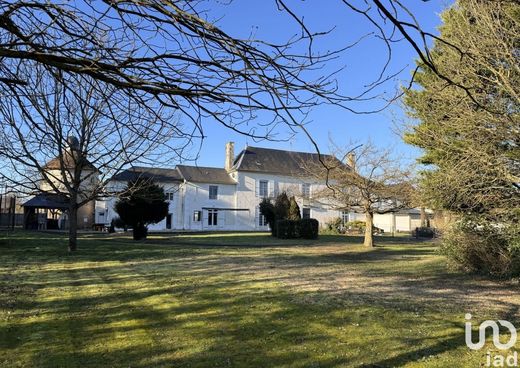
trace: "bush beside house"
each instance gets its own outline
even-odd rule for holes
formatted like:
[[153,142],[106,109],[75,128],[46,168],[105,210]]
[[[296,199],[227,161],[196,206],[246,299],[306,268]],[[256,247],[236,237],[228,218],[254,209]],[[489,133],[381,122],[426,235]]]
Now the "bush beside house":
[[285,239],[301,238],[308,239],[315,239],[318,237],[319,229],[319,222],[315,219],[309,219],[291,220],[286,219],[282,220],[278,220],[276,225],[277,231],[276,235],[278,238]]
[[264,216],[271,229],[271,235],[283,239],[301,238],[310,239],[315,239],[318,237],[319,223],[316,219],[301,219],[300,209],[294,196],[290,198],[283,192],[277,196],[274,206],[270,199],[264,198],[259,205],[260,209],[260,213]]

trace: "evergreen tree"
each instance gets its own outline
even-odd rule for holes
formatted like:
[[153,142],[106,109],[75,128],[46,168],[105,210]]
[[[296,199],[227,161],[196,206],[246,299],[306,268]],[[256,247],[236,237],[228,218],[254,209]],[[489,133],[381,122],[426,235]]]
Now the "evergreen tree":
[[275,201],[274,208],[275,206],[275,212],[276,220],[288,219],[289,214],[290,202],[286,192],[284,191],[278,195]]
[[[406,91],[405,102],[411,117],[420,121],[405,136],[406,142],[421,148],[424,153],[420,161],[429,168],[422,173],[421,190],[423,199],[432,207],[455,212],[460,221],[450,233],[458,239],[452,242],[448,237],[445,245],[459,247],[449,250],[450,255],[468,269],[479,269],[503,259],[508,261],[501,272],[510,272],[512,268],[513,246],[519,242],[519,227],[520,187],[520,72],[518,53],[520,38],[520,5],[507,1],[460,0],[443,14],[444,23],[440,30],[440,41],[436,42],[432,51],[432,60],[446,79],[442,79],[430,69],[421,64],[415,80],[420,88]],[[480,243],[485,249],[477,249]]]
[[157,223],[165,218],[168,213],[168,203],[166,200],[163,188],[149,180],[140,178],[134,181],[129,182],[127,187],[123,193],[129,193],[118,200],[114,208],[122,221],[133,228],[133,236],[134,240],[146,239],[147,233],[147,225]]
[[294,196],[293,195],[290,199],[290,203],[288,213],[288,219],[291,220],[300,220],[301,218],[300,208]]
[[260,214],[264,216],[271,230],[272,235],[276,235],[274,231],[275,227],[276,218],[274,205],[272,204],[270,199],[266,198],[264,198],[261,202],[259,206],[260,210]]

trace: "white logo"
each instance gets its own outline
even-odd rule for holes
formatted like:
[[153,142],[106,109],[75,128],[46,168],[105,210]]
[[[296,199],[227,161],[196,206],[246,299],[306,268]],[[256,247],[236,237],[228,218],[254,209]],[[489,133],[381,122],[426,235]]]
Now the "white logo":
[[489,326],[492,330],[493,336],[493,342],[496,348],[503,350],[507,350],[514,346],[516,342],[517,338],[517,333],[516,329],[513,324],[507,321],[503,320],[498,320],[498,323],[509,330],[511,336],[509,340],[506,344],[501,343],[499,339],[500,335],[499,326],[496,321],[487,320],[480,324],[479,329],[478,343],[473,343],[472,338],[472,323],[468,321],[472,319],[472,315],[468,313],[465,316],[466,320],[468,320],[465,324],[465,340],[466,344],[470,349],[475,350],[480,350],[484,346],[485,342],[485,336],[486,330]]

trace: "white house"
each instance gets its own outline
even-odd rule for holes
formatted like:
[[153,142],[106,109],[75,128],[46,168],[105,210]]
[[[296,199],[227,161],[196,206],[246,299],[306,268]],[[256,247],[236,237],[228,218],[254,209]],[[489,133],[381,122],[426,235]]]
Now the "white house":
[[[235,157],[233,141],[226,145],[226,154],[224,168],[179,165],[171,169],[159,168],[134,167],[114,177],[111,184],[112,190],[125,187],[129,181],[138,177],[153,178],[155,182],[163,187],[170,205],[168,217],[159,223],[149,226],[150,231],[267,231],[268,227],[264,217],[259,213],[259,205],[262,198],[275,196],[284,190],[290,195],[294,195],[301,209],[303,218],[316,218],[322,225],[334,218],[340,217],[345,221],[356,218],[355,214],[337,210],[332,206],[312,200],[312,192],[325,184],[307,176],[302,163],[318,160],[318,155],[314,153],[289,151],[248,146]],[[96,201],[96,223],[109,223],[117,215],[114,210],[115,198],[110,198],[104,201]],[[388,230],[386,226],[379,226],[376,218],[375,225]]]

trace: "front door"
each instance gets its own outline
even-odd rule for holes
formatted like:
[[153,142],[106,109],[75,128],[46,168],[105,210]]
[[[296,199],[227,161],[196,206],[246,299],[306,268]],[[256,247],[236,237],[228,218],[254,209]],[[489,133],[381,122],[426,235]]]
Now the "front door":
[[166,229],[171,229],[172,227],[172,215],[173,214],[169,213],[166,218]]

